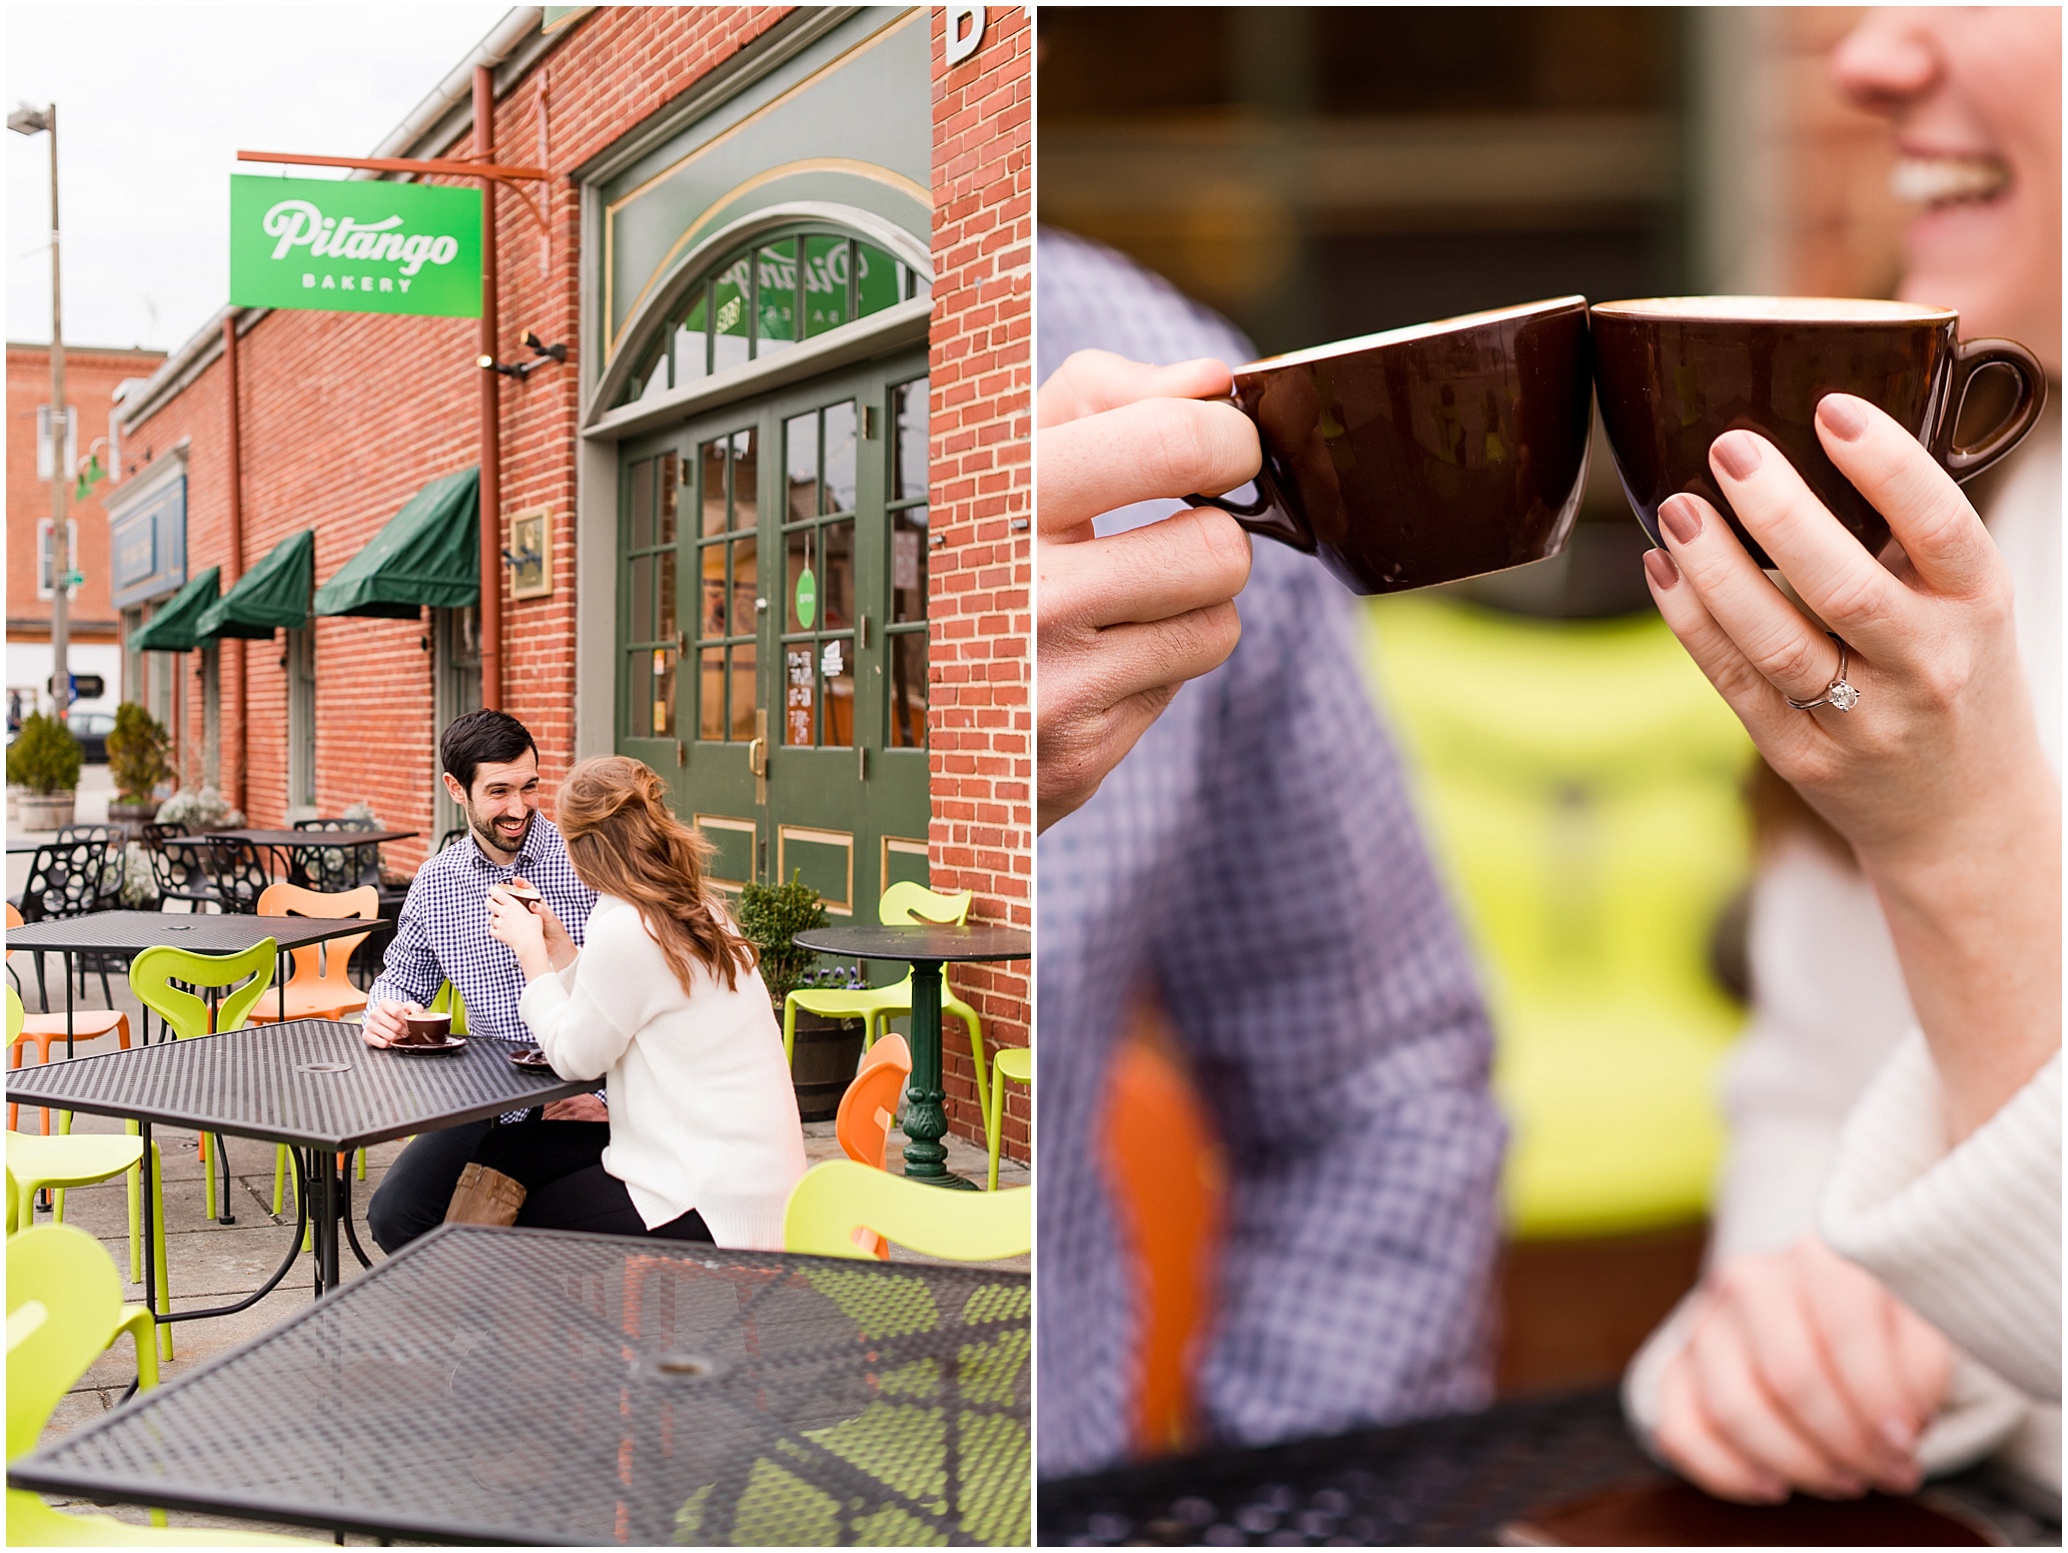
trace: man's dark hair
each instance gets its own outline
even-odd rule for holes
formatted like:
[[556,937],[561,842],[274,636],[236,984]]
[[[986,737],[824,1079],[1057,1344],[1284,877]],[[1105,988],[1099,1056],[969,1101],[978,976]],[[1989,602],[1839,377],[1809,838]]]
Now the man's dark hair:
[[537,742],[520,721],[501,710],[482,709],[461,715],[449,723],[440,741],[441,768],[470,793],[474,775],[483,763],[512,763],[528,749],[537,757]]

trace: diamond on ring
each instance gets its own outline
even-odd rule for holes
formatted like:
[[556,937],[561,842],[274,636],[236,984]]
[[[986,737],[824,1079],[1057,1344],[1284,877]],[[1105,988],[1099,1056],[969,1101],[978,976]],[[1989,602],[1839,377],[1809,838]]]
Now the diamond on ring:
[[1833,682],[1827,692],[1827,701],[1836,709],[1842,712],[1849,712],[1859,701],[1859,692],[1841,677]]

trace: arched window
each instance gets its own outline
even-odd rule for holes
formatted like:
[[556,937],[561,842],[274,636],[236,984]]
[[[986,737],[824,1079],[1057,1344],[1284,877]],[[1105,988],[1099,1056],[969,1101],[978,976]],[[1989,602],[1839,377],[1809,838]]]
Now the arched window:
[[801,226],[772,237],[764,237],[725,256],[696,283],[646,346],[617,403],[630,404],[753,360],[763,359],[905,301],[929,295],[927,279],[880,247],[829,226]]

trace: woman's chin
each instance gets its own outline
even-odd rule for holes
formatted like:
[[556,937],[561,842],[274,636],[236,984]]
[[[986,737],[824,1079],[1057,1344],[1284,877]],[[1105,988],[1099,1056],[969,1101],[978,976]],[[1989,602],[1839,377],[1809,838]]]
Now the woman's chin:
[[[2035,250],[2033,235],[2021,230],[2015,201],[2008,198],[1984,202],[1958,202],[1934,208],[1912,220],[1904,232],[1905,267],[1899,294],[1905,300],[1957,309],[1961,313],[1960,334],[1964,338],[2018,333],[2018,321],[2034,311],[2017,296],[2019,271],[2028,267],[2006,257]],[[2044,342],[2033,340],[2021,342],[2038,349]]]

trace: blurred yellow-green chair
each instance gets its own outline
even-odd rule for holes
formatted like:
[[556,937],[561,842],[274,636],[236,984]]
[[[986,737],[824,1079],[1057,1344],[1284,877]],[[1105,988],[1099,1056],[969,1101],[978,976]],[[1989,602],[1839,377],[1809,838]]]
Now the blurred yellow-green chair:
[[821,1162],[802,1177],[788,1200],[783,1227],[786,1251],[861,1259],[872,1256],[852,1239],[854,1230],[865,1229],[924,1255],[955,1260],[987,1261],[1027,1254],[1032,1248],[1031,1189],[1021,1188],[995,1192],[959,1191],[912,1180],[848,1159]]
[[1476,950],[1497,1038],[1495,1085],[1512,1127],[1505,1193],[1510,1232],[1521,1239],[1619,1234],[1700,1219],[1724,1142],[1715,1091],[1719,1062],[1741,1026],[1744,1012],[1711,976],[1708,951],[1716,920],[1750,875],[1749,835],[1740,790],[1752,749],[1740,726],[1656,615],[1555,621],[1511,615],[1446,597],[1423,594],[1372,600],[1365,617],[1372,674],[1402,745],[1429,839]]

